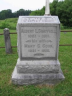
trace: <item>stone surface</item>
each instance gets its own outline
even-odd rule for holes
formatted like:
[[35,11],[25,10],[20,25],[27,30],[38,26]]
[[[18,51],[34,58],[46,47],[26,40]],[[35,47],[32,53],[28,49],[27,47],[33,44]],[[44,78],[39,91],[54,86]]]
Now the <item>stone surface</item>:
[[57,32],[57,28],[55,27],[48,27],[44,26],[46,27],[21,27],[21,31],[22,30],[20,34],[21,34],[22,49],[22,57],[31,57],[35,58],[33,57],[37,58],[41,58],[44,57],[42,58],[47,57],[55,57],[56,51],[56,41],[57,37],[56,39]]
[[61,70],[60,66],[60,62],[58,60],[58,52],[59,46],[60,30],[60,24],[59,20],[57,16],[20,16],[17,25],[17,31],[18,37],[17,41],[18,51],[19,58],[18,58],[16,66],[12,75],[12,83],[17,85],[21,85],[38,84],[56,84],[58,83],[65,78]]
[[49,0],[46,0],[46,4],[45,11],[45,15],[50,15],[50,9],[49,4]]
[[27,60],[25,59],[31,60],[35,60],[33,59],[37,60],[40,59],[38,60],[42,59],[40,60],[46,59],[44,60],[52,59],[56,59],[57,61],[58,55],[58,48],[59,44],[57,43],[59,43],[59,39],[58,37],[60,36],[60,32],[59,25],[60,24],[59,20],[57,16],[33,16],[35,17],[31,16],[20,16],[18,22],[17,26],[18,40],[18,44],[19,56],[21,60]]
[[36,25],[41,24],[60,24],[60,22],[58,18],[58,16],[19,16],[18,22],[17,23],[17,27],[20,26],[21,27],[23,25],[28,24],[26,25],[30,24],[33,25],[34,24],[38,24]]
[[12,75],[12,80],[13,84],[20,85],[24,85],[37,84],[49,84],[50,85],[59,83],[62,79],[63,81],[65,77],[64,76],[61,70],[60,69],[59,73],[55,73],[43,74],[39,74],[41,73],[37,74],[36,73],[34,74],[29,74],[17,73],[17,69],[16,66]]
[[4,30],[4,35],[5,45],[5,49],[7,54],[11,54],[12,52],[11,43],[9,30],[10,29],[6,28]]
[[30,60],[28,61],[24,60],[26,61],[20,61],[22,60],[18,59],[16,67],[17,67],[17,72],[20,73],[58,73],[60,69],[60,62],[57,60],[32,60],[34,61]]

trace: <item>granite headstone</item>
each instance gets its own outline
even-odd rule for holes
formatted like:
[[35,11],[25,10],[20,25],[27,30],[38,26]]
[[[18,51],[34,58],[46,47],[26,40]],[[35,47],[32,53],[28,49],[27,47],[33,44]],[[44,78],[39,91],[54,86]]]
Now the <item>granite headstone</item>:
[[59,46],[60,32],[60,24],[59,20],[57,16],[20,16],[18,21],[17,25],[18,43],[18,51],[19,57],[17,61],[17,64],[12,75],[12,82],[15,84],[23,85],[26,84],[34,84],[43,83],[54,84],[59,82],[59,81],[64,79],[64,77],[60,67],[60,62],[58,60],[58,50]]
[[[18,57],[17,63],[12,75],[12,83],[14,84],[21,85],[38,84],[56,84],[58,83],[65,78],[62,72],[60,67],[60,63],[58,59],[59,42],[60,38],[60,22],[58,18],[58,16],[46,16],[49,15],[49,10],[47,14],[47,8],[45,14],[47,15],[43,16],[19,16],[18,22],[17,25],[17,36],[18,34],[17,44],[19,59]],[[48,6],[47,3],[46,6]]]

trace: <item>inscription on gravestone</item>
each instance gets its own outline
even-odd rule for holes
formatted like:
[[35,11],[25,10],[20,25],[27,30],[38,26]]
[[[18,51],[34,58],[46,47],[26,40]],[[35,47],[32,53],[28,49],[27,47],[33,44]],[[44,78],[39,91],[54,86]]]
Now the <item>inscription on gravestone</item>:
[[56,27],[21,27],[21,35],[22,49],[21,48],[22,53],[22,57],[35,57],[39,58],[44,57],[55,57],[56,49],[56,39],[57,35],[56,37],[57,32]]
[[50,16],[48,17],[44,17],[44,15],[41,19],[40,16],[34,17],[33,16],[31,17],[27,18],[29,17],[24,17],[20,18],[21,23],[49,23],[47,22],[51,23],[55,23],[59,21],[55,16],[51,17]]

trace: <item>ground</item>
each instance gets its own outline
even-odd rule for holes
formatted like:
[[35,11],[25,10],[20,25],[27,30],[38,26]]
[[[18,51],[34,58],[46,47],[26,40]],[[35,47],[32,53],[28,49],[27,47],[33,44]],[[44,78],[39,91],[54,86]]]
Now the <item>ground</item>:
[[[13,49],[13,53],[11,54],[7,54],[5,53],[5,49],[3,48],[1,49],[0,47],[0,96],[72,96],[72,46],[60,46],[59,49],[59,60],[61,64],[61,68],[64,74],[65,78],[65,80],[54,86],[42,85],[37,85],[21,86],[17,86],[12,84],[11,81],[11,76],[17,61],[18,56],[17,52],[17,48],[13,48],[12,51]],[[60,36],[60,44],[72,44],[72,33],[68,32],[69,33],[61,33]],[[11,37],[11,44],[12,46],[16,46],[17,42],[17,36],[16,34],[12,34]],[[0,46],[5,46],[4,42],[4,38],[1,34],[0,36]],[[16,30],[10,30],[10,32],[16,32]],[[0,33],[3,33],[3,29],[2,30],[1,28]]]

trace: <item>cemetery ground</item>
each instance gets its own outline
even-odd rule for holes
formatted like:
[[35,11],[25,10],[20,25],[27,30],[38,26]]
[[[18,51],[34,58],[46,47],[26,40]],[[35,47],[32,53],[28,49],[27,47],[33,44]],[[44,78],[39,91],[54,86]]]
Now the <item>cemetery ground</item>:
[[[65,80],[54,86],[40,85],[35,85],[21,86],[13,85],[11,82],[11,76],[15,66],[16,66],[16,64],[18,56],[17,52],[17,48],[12,48],[13,52],[12,54],[6,54],[5,52],[5,48],[1,48],[0,51],[0,96],[72,96],[72,46],[59,46],[59,60],[61,64],[61,68],[64,74],[65,78]],[[68,32],[66,33],[60,33],[60,44],[72,44],[72,32]],[[11,44],[12,46],[16,46],[17,44],[17,36],[16,34],[12,34],[10,35],[11,39]],[[4,37],[2,34],[0,37],[0,46],[5,46],[4,43]],[[16,30],[10,30],[10,32],[16,32]],[[0,32],[1,34],[3,31],[3,29],[1,29]]]

